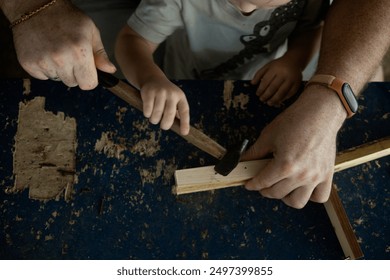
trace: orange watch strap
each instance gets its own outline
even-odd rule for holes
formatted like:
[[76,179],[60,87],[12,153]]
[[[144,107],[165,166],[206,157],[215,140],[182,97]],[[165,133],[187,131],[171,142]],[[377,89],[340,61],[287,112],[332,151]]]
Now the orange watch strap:
[[331,89],[337,93],[347,113],[348,118],[352,117],[352,116],[356,113],[351,110],[351,108],[342,91],[343,86],[347,83],[346,82],[331,75],[318,74],[314,76],[308,81],[307,85],[312,84],[317,84],[324,85]]

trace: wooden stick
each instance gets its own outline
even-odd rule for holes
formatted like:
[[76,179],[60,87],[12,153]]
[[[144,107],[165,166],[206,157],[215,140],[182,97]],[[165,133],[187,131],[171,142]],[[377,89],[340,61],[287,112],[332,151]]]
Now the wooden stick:
[[340,198],[338,194],[336,188],[332,187],[331,193],[328,201],[324,203],[324,207],[333,226],[337,237],[343,251],[345,257],[349,259],[361,259],[364,255],[357,240],[354,232]]
[[382,139],[365,144],[345,151],[338,154],[336,158],[335,171],[336,172],[362,164],[382,157],[386,156],[390,154],[390,136]]
[[[176,185],[174,188],[173,192],[178,195],[183,194],[217,189],[236,186],[241,186],[245,184],[245,182],[252,178],[268,163],[269,159],[265,160],[260,160],[241,162],[238,165],[229,175],[225,176],[218,174],[214,171],[214,166],[210,166],[179,170],[175,170],[175,179]],[[337,155],[336,159],[335,172],[337,172],[390,154],[390,138],[386,138],[384,139],[360,146],[343,152]]]
[[[176,187],[174,189],[174,193],[181,194],[222,188],[242,185],[261,170],[269,160],[259,160],[257,161],[242,162],[226,177],[216,174],[212,167],[204,167],[196,168],[197,172],[192,172],[191,169],[183,170],[179,170],[175,172]],[[330,198],[324,205],[346,258],[353,259],[359,259],[363,257],[363,253],[358,242],[336,189],[332,187]],[[381,140],[363,145],[340,153],[336,158],[335,172],[343,170],[390,154],[390,139],[386,138]],[[192,185],[188,184],[191,178],[196,182],[203,181],[199,178],[202,173],[204,178],[203,183]],[[188,185],[179,185],[178,182],[184,182]],[[225,179],[230,177],[230,181]],[[245,174],[244,178],[241,174]]]
[[[218,159],[222,157],[225,153],[226,149],[213,140],[201,131],[192,126],[191,125],[189,134],[184,136],[180,134],[180,121],[176,118],[171,129],[173,131],[182,137],[190,143],[205,152],[209,154]],[[117,84],[113,86],[106,88],[117,96],[138,110],[143,111],[143,103],[139,92],[134,88],[128,84],[120,80],[116,80]]]

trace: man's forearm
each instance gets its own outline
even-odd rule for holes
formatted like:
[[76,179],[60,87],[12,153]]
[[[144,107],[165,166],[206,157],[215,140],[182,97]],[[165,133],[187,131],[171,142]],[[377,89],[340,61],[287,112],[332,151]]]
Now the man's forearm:
[[363,0],[335,0],[330,9],[326,19],[323,33],[323,37],[317,73],[326,74],[331,74],[349,82],[357,93],[361,91],[368,80],[379,66],[381,61],[390,45],[390,1],[386,0],[369,1]]

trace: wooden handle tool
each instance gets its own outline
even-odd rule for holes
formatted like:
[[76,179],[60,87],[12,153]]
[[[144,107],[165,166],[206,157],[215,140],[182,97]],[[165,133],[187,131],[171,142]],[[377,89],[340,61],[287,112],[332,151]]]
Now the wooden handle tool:
[[[135,108],[142,112],[143,110],[143,103],[139,91],[130,85],[122,81],[111,74],[103,72],[98,70],[99,83],[120,98]],[[171,130],[178,134],[190,143],[205,152],[218,159],[219,159],[226,153],[226,149],[213,140],[208,136],[201,131],[192,126],[190,127],[190,131],[188,135],[180,135],[180,121],[176,118],[171,128]]]

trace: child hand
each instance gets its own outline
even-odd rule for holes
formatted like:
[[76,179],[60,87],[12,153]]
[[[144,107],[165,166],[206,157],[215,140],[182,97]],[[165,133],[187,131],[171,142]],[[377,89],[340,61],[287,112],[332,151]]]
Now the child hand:
[[302,74],[301,70],[288,60],[282,57],[270,62],[258,70],[251,82],[253,84],[259,84],[256,94],[259,97],[260,101],[267,103],[268,105],[277,107],[281,105],[282,102],[293,96],[298,91],[302,78]]
[[150,81],[145,83],[140,90],[143,103],[143,112],[145,117],[153,124],[160,124],[161,129],[167,130],[170,129],[177,114],[180,119],[180,134],[185,135],[189,134],[190,125],[189,106],[185,95],[182,90],[167,79],[162,78],[157,80]]

